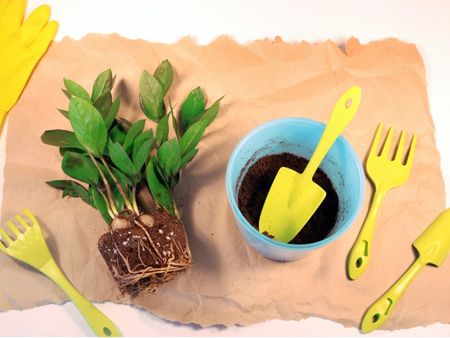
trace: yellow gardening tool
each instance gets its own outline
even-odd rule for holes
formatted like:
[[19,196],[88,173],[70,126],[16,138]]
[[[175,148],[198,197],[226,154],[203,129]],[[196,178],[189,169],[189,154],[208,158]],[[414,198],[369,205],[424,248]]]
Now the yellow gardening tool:
[[353,118],[359,106],[361,98],[361,88],[356,86],[346,91],[338,100],[335,106],[317,147],[308,164],[302,174],[285,167],[280,168],[273,182],[265,201],[259,221],[259,231],[269,235],[279,241],[286,243],[290,241],[298,234],[320,205],[326,196],[326,192],[312,180],[313,176],[323,159],[338,137]]
[[413,136],[406,160],[404,162],[404,156],[405,134],[402,130],[400,137],[394,159],[390,159],[390,147],[394,131],[390,128],[380,155],[379,156],[378,149],[383,126],[381,122],[378,128],[366,162],[366,170],[368,175],[375,185],[375,192],[370,209],[364,223],[348,257],[347,267],[349,277],[353,280],[359,278],[366,269],[368,264],[371,251],[371,243],[374,233],[375,223],[379,208],[384,197],[388,190],[400,186],[406,182],[409,176],[412,166],[416,143],[416,135]]
[[26,0],[0,0],[0,134],[7,113],[12,108],[19,98],[33,70],[37,63],[44,54],[55,35],[58,28],[57,22],[53,21],[49,22],[50,12],[49,6],[43,5],[32,12],[26,20],[22,23],[26,5]]
[[67,295],[77,307],[86,320],[89,325],[97,336],[120,336],[121,334],[119,330],[110,319],[106,316],[76,290],[63,274],[54,260],[48,248],[44,238],[39,224],[34,215],[28,209],[24,209],[24,213],[29,219],[32,224],[28,224],[21,216],[16,215],[16,218],[22,226],[22,231],[11,221],[7,221],[7,226],[10,230],[10,234],[0,227],[0,250],[12,257],[17,259],[35,268],[40,271],[57,284]]
[[386,320],[392,312],[398,301],[405,291],[407,287],[418,273],[425,265],[430,264],[437,267],[441,265],[450,251],[450,209],[447,209],[438,216],[413,243],[413,245],[419,255],[416,260],[397,282],[375,302],[370,307],[365,314],[362,320],[361,330],[365,333],[370,332],[380,327]]

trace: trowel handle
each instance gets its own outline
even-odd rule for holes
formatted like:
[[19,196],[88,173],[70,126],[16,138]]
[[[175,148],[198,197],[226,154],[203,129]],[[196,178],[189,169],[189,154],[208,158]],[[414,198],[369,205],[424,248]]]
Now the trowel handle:
[[362,320],[361,329],[363,333],[367,333],[379,328],[386,320],[390,315],[394,307],[407,288],[410,283],[426,264],[423,260],[419,257],[402,276],[395,284],[376,301],[374,302],[366,312]]
[[374,233],[377,215],[383,199],[387,191],[388,190],[382,188],[380,189],[376,189],[369,211],[356,240],[349,254],[347,262],[347,271],[350,279],[355,280],[361,276],[367,268],[371,252],[371,245]]
[[322,135],[318,145],[307,166],[303,174],[306,179],[311,179],[325,156],[336,140],[351,121],[355,115],[359,107],[361,99],[361,87],[355,86],[347,90],[338,100],[334,107],[329,120]]

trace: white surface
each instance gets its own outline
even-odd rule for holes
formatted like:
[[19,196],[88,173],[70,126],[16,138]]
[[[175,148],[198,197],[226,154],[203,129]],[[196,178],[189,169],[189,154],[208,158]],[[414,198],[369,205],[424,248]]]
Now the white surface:
[[[289,41],[305,40],[315,42],[327,39],[342,42],[352,35],[358,38],[364,43],[388,37],[394,37],[416,44],[424,59],[426,65],[431,112],[436,126],[436,136],[442,159],[441,163],[447,191],[450,183],[450,159],[446,150],[450,145],[450,133],[446,130],[450,125],[450,1],[388,1],[289,1],[285,0],[269,1],[111,1],[80,0],[76,1],[38,0],[29,0],[28,12],[43,3],[49,3],[54,11],[52,17],[61,23],[57,41],[66,35],[79,39],[89,32],[106,33],[117,33],[130,38],[142,38],[150,41],[173,42],[186,35],[192,35],[201,44],[209,43],[221,34],[227,34],[244,43],[253,39],[280,36]],[[108,303],[99,305],[100,309],[113,319],[125,335],[153,336],[175,335],[184,336],[221,335],[229,336],[242,335],[253,336],[293,335],[350,336],[359,335],[358,329],[344,328],[340,325],[323,319],[311,318],[301,321],[270,321],[243,328],[210,328],[206,329],[166,322],[155,317],[149,313],[131,307]],[[25,335],[66,336],[93,335],[71,303],[61,306],[49,305],[21,312],[15,311],[0,313],[0,335],[15,336]],[[450,325],[435,324],[424,328],[394,331],[376,331],[373,335],[413,336],[450,336]],[[0,167],[4,165],[4,135],[0,150]],[[1,168],[0,185],[4,179]]]

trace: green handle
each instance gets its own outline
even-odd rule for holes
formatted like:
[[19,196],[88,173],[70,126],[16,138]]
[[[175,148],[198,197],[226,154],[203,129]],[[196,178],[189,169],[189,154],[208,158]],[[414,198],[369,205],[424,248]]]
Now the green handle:
[[380,327],[386,320],[388,318],[397,302],[403,294],[408,286],[421,269],[427,264],[419,257],[393,286],[376,301],[372,304],[363,317],[361,325],[361,329],[363,333],[368,333]]
[[351,121],[355,115],[359,107],[361,99],[361,88],[355,85],[345,92],[339,99],[334,107],[329,120],[319,142],[319,143],[308,164],[303,173],[304,180],[311,180],[323,159],[335,141]]
[[40,270],[59,286],[67,295],[76,306],[94,332],[98,337],[121,336],[121,334],[119,330],[111,320],[99,310],[81,294],[73,286],[59,268],[53,259],[52,259]]
[[350,279],[355,280],[361,276],[367,268],[371,251],[371,245],[373,237],[377,215],[381,204],[387,191],[388,190],[382,188],[376,190],[374,197],[367,216],[363,224],[359,234],[352,248],[348,257],[347,266],[348,275]]

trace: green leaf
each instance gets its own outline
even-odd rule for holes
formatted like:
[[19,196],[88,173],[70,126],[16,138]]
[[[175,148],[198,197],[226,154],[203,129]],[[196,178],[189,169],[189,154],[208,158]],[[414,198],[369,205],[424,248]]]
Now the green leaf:
[[108,69],[99,74],[93,86],[92,93],[92,100],[93,102],[97,101],[97,99],[106,93],[111,92],[113,84],[113,80],[112,73],[111,69]]
[[126,132],[123,129],[118,123],[117,125],[112,128],[110,132],[110,140],[115,143],[123,144],[125,140],[126,136]]
[[95,187],[89,187],[89,192],[91,196],[94,203],[94,205],[100,212],[104,219],[107,224],[109,224],[113,221],[108,211],[108,205],[105,199],[99,192]]
[[122,211],[125,203],[125,201],[119,190],[116,185],[113,185],[112,190],[113,198],[116,207],[119,212]]
[[170,192],[168,188],[158,174],[156,168],[156,158],[152,157],[146,168],[146,175],[147,183],[149,187],[152,196],[157,204],[162,208],[174,216],[174,210],[173,203]]
[[128,131],[124,142],[123,147],[126,152],[131,149],[132,146],[134,141],[139,134],[141,134],[145,126],[145,120],[139,120],[133,124]]
[[168,137],[169,129],[168,121],[169,117],[169,115],[165,115],[160,121],[157,126],[156,133],[157,144],[160,145],[167,141]]
[[90,158],[82,154],[67,151],[64,155],[62,163],[62,169],[67,175],[71,177],[79,180],[88,184],[97,185],[99,180],[99,173],[96,167],[92,162]]
[[46,144],[49,145],[64,148],[74,148],[84,150],[84,149],[78,140],[73,132],[64,130],[48,130],[43,133],[41,137],[41,141]]
[[161,63],[157,68],[154,73],[154,77],[159,81],[162,87],[163,98],[164,97],[168,91],[172,83],[173,79],[173,70],[171,65],[169,61],[165,60],[161,62]]
[[94,100],[94,106],[101,114],[103,118],[107,118],[106,117],[109,112],[112,105],[112,96],[110,92],[107,92],[99,97],[95,102]]
[[188,152],[182,157],[180,162],[180,166],[179,170],[183,169],[196,155],[198,153],[198,149],[196,147]]
[[151,144],[150,151],[154,143],[153,129],[150,129],[145,131],[144,132],[135,138],[133,145],[132,157],[135,162],[135,160],[137,155],[144,143],[148,142],[149,140]]
[[178,122],[173,111],[173,107],[171,107],[170,113],[172,120],[172,126],[175,132],[177,139],[181,138],[180,137],[180,130]]
[[163,88],[159,81],[153,76],[144,70],[141,76],[140,81],[140,101],[141,107],[146,116],[150,119],[155,122],[159,121],[163,114],[163,110],[164,106],[163,101],[164,94],[163,93]]
[[127,154],[124,149],[118,142],[110,144],[109,149],[109,153],[111,160],[117,168],[129,176],[133,176],[137,174],[136,168],[135,168],[133,163]]
[[181,152],[181,156],[184,157],[188,153],[197,147],[204,133],[206,128],[200,120],[189,127],[189,128],[181,138],[179,142]]
[[75,82],[69,79],[64,78],[64,83],[67,93],[66,93],[66,97],[68,92],[69,96],[70,94],[69,99],[72,99],[72,97],[78,97],[88,101],[88,102],[92,102],[89,94],[82,86]]
[[116,97],[112,104],[110,109],[108,113],[104,118],[105,124],[107,128],[107,130],[109,130],[113,123],[118,113],[120,106],[121,101],[121,97],[120,95]]
[[101,115],[98,111],[92,104],[85,100],[77,97],[73,97],[70,102],[69,109],[69,118],[76,137],[83,147],[95,156],[98,157],[102,156],[107,140],[107,131],[105,123]]
[[219,112],[220,108],[220,102],[222,98],[220,98],[211,105],[202,115],[199,121],[203,124],[206,129],[214,120],[217,116]]
[[110,168],[114,175],[125,190],[126,190],[133,185],[132,181],[124,174],[118,169],[112,166]]
[[180,152],[180,148],[176,139],[173,139],[166,142],[158,149],[157,154],[158,158],[158,162],[162,169],[167,180],[172,176],[176,174],[180,166],[181,156]]
[[186,98],[182,105],[181,110],[181,122],[184,129],[187,129],[194,122],[198,119],[205,109],[205,99],[204,94],[200,87],[197,87],[191,91]]
[[57,109],[62,115],[68,119],[69,118],[68,115],[68,111],[63,109]]
[[117,122],[122,128],[125,132],[129,132],[128,131],[132,125],[132,123],[124,118],[118,117],[116,120]]
[[78,183],[74,181],[70,180],[53,180],[55,181],[51,181],[45,182],[49,185],[54,188],[58,189],[63,190],[63,194],[62,197],[69,196],[74,197],[78,197],[82,198],[82,200],[88,204],[91,202],[89,196],[88,190]]
[[134,165],[138,173],[146,162],[150,155],[150,152],[153,145],[153,139],[151,140],[145,141],[139,149],[136,154],[133,158]]

